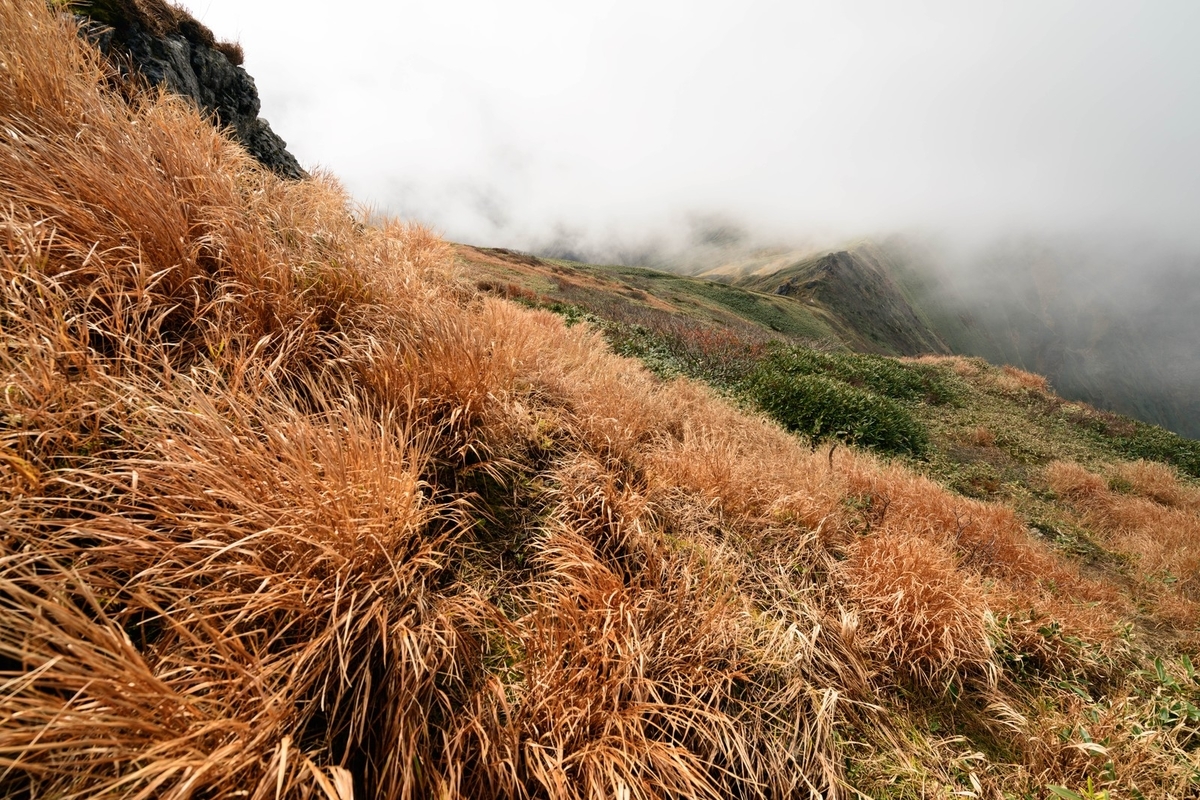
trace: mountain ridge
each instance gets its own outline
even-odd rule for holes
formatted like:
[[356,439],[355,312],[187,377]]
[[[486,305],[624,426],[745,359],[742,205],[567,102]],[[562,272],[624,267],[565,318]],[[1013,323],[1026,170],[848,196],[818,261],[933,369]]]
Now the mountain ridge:
[[[1196,328],[1196,314],[1183,306],[1200,295],[1200,285],[1195,278],[1180,280],[1175,290],[1161,293],[1176,309],[1123,309],[1117,296],[1079,293],[1089,279],[1068,262],[1059,266],[1052,254],[1039,260],[1000,255],[998,264],[969,273],[994,276],[985,281],[938,266],[936,257],[915,250],[900,236],[878,242],[857,242],[844,249],[790,259],[777,255],[771,271],[739,269],[736,259],[728,266],[705,270],[698,275],[763,292],[800,292],[803,297],[818,298],[844,323],[838,328],[845,343],[855,349],[908,355],[943,352],[982,357],[997,365],[1008,364],[1047,376],[1063,395],[1160,425],[1192,438],[1200,437],[1200,382],[1194,354],[1177,351]],[[817,265],[831,268],[816,274]]]

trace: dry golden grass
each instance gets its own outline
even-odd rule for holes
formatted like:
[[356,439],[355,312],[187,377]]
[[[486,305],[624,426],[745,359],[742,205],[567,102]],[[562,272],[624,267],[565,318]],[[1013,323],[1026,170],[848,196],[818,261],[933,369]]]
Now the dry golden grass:
[[991,666],[991,645],[987,636],[985,595],[975,581],[963,576],[952,554],[930,542],[897,534],[879,534],[856,541],[847,563],[848,595],[863,612],[864,627],[872,649],[886,654],[889,661],[907,668],[913,677],[929,685],[969,670],[984,672]]
[[1073,462],[1056,461],[1047,466],[1046,471],[1047,482],[1054,491],[1072,498],[1091,499],[1108,495],[1108,482],[1101,476],[1090,472],[1084,467]]
[[106,24],[121,29],[138,26],[154,36],[182,35],[220,51],[235,65],[243,65],[244,53],[239,43],[218,42],[211,31],[178,5],[160,0],[55,0],[50,5],[82,10]]
[[1186,486],[1181,483],[1177,474],[1168,464],[1140,460],[1135,462],[1125,462],[1116,466],[1116,476],[1128,483],[1134,494],[1154,501],[1162,505],[1200,510],[1200,490],[1193,486]]
[[960,377],[976,380],[986,386],[1010,395],[1037,394],[1051,394],[1052,390],[1048,381],[1044,376],[1029,372],[1010,365],[1005,365],[998,370],[993,370],[983,359],[958,356],[923,356],[905,360],[915,363],[948,366]]
[[996,437],[994,432],[985,426],[977,426],[970,434],[969,439],[969,443],[976,447],[989,448],[995,447],[996,443]]
[[1110,480],[1071,462],[1055,462],[1047,467],[1047,481],[1053,490],[1066,496],[1077,509],[1081,522],[1103,534],[1111,548],[1134,557],[1136,571],[1162,616],[1184,630],[1195,630],[1200,624],[1200,532],[1200,504],[1196,504],[1197,490],[1182,484],[1168,466],[1140,461],[1118,465],[1113,472],[1114,479],[1124,482],[1133,493],[1126,494],[1110,489]]
[[983,359],[960,356],[923,355],[923,356],[903,358],[902,361],[911,363],[941,366],[947,366],[962,378],[973,378],[978,377],[989,370],[989,365]]
[[[1032,540],[1010,509],[957,497],[902,468],[847,449],[820,452],[686,380],[666,384],[608,350],[597,333],[468,289],[452,274],[449,248],[427,230],[391,222],[364,227],[330,178],[287,184],[266,173],[184,104],[157,95],[126,100],[107,91],[105,67],[65,20],[33,0],[0,1],[0,258],[0,795],[33,797],[474,798],[847,797],[853,762],[925,764],[929,793],[951,791],[968,761],[993,785],[1029,779],[1016,765],[988,764],[909,725],[904,697],[912,691],[945,703],[952,684],[979,718],[1028,699],[1001,675],[996,619],[1008,617],[1007,642],[1065,671],[1086,668],[1086,654],[1036,632],[1049,619],[1097,650],[1110,646],[1125,600]],[[1146,467],[1128,482],[1180,511],[1193,496]],[[1016,743],[1036,730],[1013,710],[1001,726]],[[1038,780],[1077,774],[1075,765],[1036,766]]]
[[1014,388],[1018,387],[1040,393],[1045,393],[1049,391],[1049,384],[1047,379],[1043,376],[1028,372],[1006,364],[1002,369],[1004,378],[1011,382]]

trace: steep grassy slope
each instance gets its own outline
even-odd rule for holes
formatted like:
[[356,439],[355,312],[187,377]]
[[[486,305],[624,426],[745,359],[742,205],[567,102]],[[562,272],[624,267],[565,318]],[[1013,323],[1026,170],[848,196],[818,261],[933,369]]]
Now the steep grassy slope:
[[[1177,569],[1150,602],[1029,529],[1013,508],[948,491],[904,464],[848,448],[826,451],[692,379],[665,379],[612,352],[593,328],[480,292],[456,274],[454,250],[418,227],[363,224],[331,179],[288,184],[262,169],[192,109],[171,98],[113,94],[113,78],[66,19],[37,2],[0,2],[0,261],[0,797],[484,798],[933,796],[1042,797],[1049,787],[1147,797],[1194,796],[1198,726],[1192,575]],[[1108,551],[1143,559],[1146,582],[1184,556],[1197,509],[1194,486],[1155,465],[1090,462],[1048,464],[1045,480]],[[975,385],[970,366],[814,357],[725,336],[725,350],[696,346],[697,365],[730,363],[723,387],[787,370],[921,409],[912,376]],[[652,328],[611,321],[625,348],[708,328]],[[1136,524],[1178,532],[1155,552]],[[692,369],[668,347],[657,350],[656,368]],[[696,314],[721,313],[730,295],[714,289]]]
[[605,266],[537,257],[505,250],[492,250],[459,246],[458,257],[484,290],[512,297],[572,304],[610,319],[654,325],[673,317],[678,323],[716,326],[746,335],[838,344],[858,351],[900,355],[950,352],[912,303],[906,286],[896,281],[884,262],[865,251],[828,253],[799,259],[770,255],[693,277],[643,268],[611,265]]
[[830,309],[839,321],[838,329],[843,341],[855,350],[899,355],[917,355],[925,353],[948,353],[949,349],[917,311],[901,284],[897,282],[885,259],[864,246],[854,252],[838,251],[808,258],[768,274],[750,274],[736,278],[732,285],[795,298]]

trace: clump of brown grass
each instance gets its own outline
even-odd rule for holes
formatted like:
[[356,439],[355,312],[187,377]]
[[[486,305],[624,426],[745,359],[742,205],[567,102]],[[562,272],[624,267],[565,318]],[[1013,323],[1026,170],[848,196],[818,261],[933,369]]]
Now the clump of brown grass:
[[933,543],[895,534],[881,534],[860,539],[851,550],[847,564],[848,592],[860,609],[872,650],[886,654],[886,662],[898,665],[921,683],[933,686],[972,671],[985,672],[992,664],[992,652],[986,629],[987,603],[977,583],[964,577],[952,555]]
[[1002,367],[1003,377],[1009,380],[999,379],[999,383],[1006,387],[1010,385],[1042,394],[1049,392],[1049,384],[1047,379],[1043,376],[1008,365]]
[[1047,481],[1054,490],[1067,496],[1075,506],[1083,524],[1100,532],[1114,549],[1135,557],[1137,571],[1150,595],[1163,598],[1161,611],[1170,611],[1169,617],[1185,627],[1194,627],[1198,618],[1195,602],[1200,601],[1200,550],[1196,543],[1196,534],[1200,529],[1200,508],[1193,504],[1194,491],[1181,485],[1170,467],[1142,461],[1118,465],[1113,474],[1133,489],[1134,496],[1111,490],[1107,478],[1072,462],[1055,462],[1047,467]]
[[1159,462],[1139,460],[1134,462],[1125,462],[1117,465],[1116,476],[1128,483],[1134,493],[1163,505],[1199,507],[1200,493],[1196,489],[1182,485],[1175,471],[1169,465]]
[[[401,796],[413,777],[395,761],[437,763],[427,715],[451,713],[451,698],[470,673],[471,627],[478,613],[463,596],[431,597],[428,587],[442,575],[461,524],[429,498],[420,478],[427,457],[420,436],[392,415],[346,409],[313,415],[263,404],[262,397],[221,393],[177,377],[176,391],[165,393],[127,382],[111,387],[117,396],[137,397],[143,409],[112,420],[163,432],[132,453],[83,460],[77,468],[55,472],[40,494],[29,494],[7,506],[13,525],[0,581],[5,622],[0,651],[29,675],[29,683],[8,689],[4,746],[7,767],[26,771],[34,795],[59,791],[85,777],[88,794],[139,785],[181,795],[194,787],[281,786],[304,795],[348,769],[389,796]],[[60,508],[69,501],[78,509],[73,519],[62,519]],[[38,540],[36,552],[16,544]]]
[[972,445],[983,448],[991,448],[996,446],[996,436],[994,432],[985,426],[977,426],[969,435],[969,440]]
[[1105,495],[1108,490],[1108,482],[1101,476],[1090,472],[1082,466],[1074,462],[1056,461],[1046,466],[1046,479],[1053,491],[1074,498],[1087,499]]
[[918,357],[906,358],[902,360],[912,363],[939,366],[947,366],[959,376],[965,378],[972,378],[977,377],[992,369],[984,359],[961,356],[922,355]]

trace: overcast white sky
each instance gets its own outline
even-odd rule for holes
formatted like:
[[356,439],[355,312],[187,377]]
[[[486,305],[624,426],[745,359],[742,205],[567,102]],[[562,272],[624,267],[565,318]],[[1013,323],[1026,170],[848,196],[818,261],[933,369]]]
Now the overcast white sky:
[[591,240],[632,240],[676,224],[688,214],[724,213],[772,236],[853,235],[916,227],[988,233],[1016,228],[1121,230],[1198,242],[1200,226],[1200,2],[1189,0],[931,2],[803,2],[435,0],[426,2],[186,0],[185,5],[221,38],[240,40],[263,101],[263,113],[305,166],[330,168],[359,200],[436,225],[451,239],[533,249],[564,231]]

